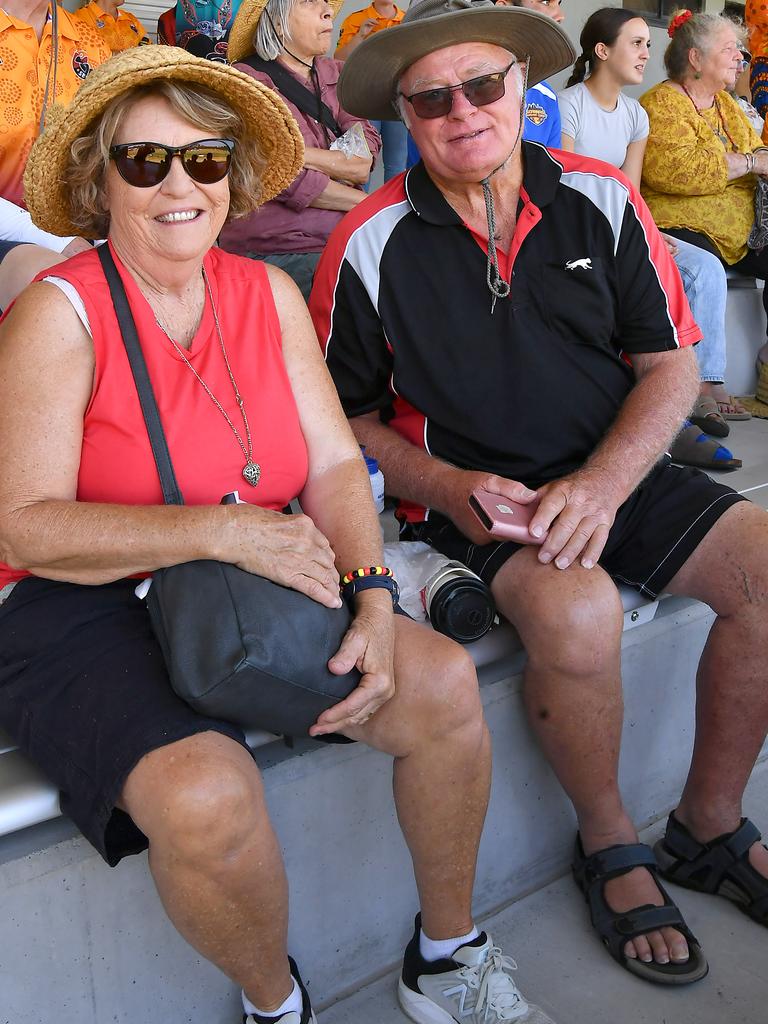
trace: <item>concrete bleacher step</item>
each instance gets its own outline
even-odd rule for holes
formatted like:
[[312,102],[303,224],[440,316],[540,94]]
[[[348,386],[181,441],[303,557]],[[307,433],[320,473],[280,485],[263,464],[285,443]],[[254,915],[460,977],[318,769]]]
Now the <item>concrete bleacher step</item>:
[[[479,923],[520,967],[514,978],[525,996],[542,1007],[557,1024],[766,1024],[768,999],[768,972],[766,968],[766,931],[725,900],[693,893],[675,886],[669,887],[689,926],[697,936],[710,964],[710,975],[697,984],[674,990],[646,983],[629,975],[612,961],[589,926],[586,904],[568,874]],[[396,1001],[397,968],[319,1013],[319,1024],[407,1024]],[[745,813],[768,827],[768,760],[756,768],[746,794]],[[641,841],[652,842],[663,832],[663,821],[643,831]]]
[[726,307],[726,386],[731,393],[737,395],[754,394],[756,385],[755,359],[758,351],[766,339],[766,325],[762,299],[763,295],[763,282],[757,282],[752,278],[740,276],[728,271],[728,295]]

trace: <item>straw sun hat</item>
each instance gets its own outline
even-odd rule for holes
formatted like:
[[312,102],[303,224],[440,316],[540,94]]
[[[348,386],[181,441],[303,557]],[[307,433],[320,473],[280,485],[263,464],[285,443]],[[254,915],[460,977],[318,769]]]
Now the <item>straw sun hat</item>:
[[[269,0],[243,0],[231,27],[229,36],[227,54],[231,64],[237,63],[254,52],[253,40],[259,20]],[[333,18],[337,15],[343,4],[343,0],[327,0],[333,12]]]
[[526,8],[511,6],[498,7],[490,0],[419,0],[413,3],[399,24],[368,37],[347,57],[339,80],[338,97],[342,108],[353,115],[374,120],[398,120],[393,101],[398,81],[407,68],[423,57],[438,50],[461,43],[484,42],[505,48],[520,58],[529,57],[527,82],[531,86],[571,65],[576,60],[576,53],[566,33],[550,18]]
[[91,73],[68,106],[56,106],[49,112],[44,130],[32,147],[24,175],[25,201],[34,223],[42,229],[61,236],[82,234],[73,224],[65,178],[72,143],[87,131],[111,101],[129,89],[156,81],[173,81],[204,86],[224,99],[241,116],[248,135],[256,139],[267,164],[261,178],[263,203],[273,198],[291,183],[302,167],[304,152],[303,140],[293,116],[278,95],[249,76],[221,63],[198,58],[177,47],[157,45],[129,49],[111,58]]

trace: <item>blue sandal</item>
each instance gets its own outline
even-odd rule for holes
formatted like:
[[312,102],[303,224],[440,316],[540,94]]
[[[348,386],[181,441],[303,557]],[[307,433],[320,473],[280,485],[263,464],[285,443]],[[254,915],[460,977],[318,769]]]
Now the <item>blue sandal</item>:
[[[650,847],[644,844],[615,845],[587,856],[577,835],[573,866],[574,878],[589,904],[592,925],[613,959],[630,972],[646,980],[665,985],[685,985],[699,980],[708,974],[708,964],[697,940],[685,923],[680,911],[659,882],[656,858]],[[613,910],[606,901],[604,890],[606,882],[627,873],[637,867],[644,867],[650,872],[665,901],[662,906],[644,905],[624,912]],[[665,927],[671,927],[683,934],[688,944],[689,952],[688,960],[664,964],[653,961],[647,963],[639,959],[626,956],[624,951],[627,941]]]

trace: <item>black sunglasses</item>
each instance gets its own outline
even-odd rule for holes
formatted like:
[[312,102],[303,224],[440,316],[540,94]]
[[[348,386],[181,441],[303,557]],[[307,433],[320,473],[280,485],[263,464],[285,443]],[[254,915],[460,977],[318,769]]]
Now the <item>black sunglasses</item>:
[[432,119],[448,115],[453,106],[453,94],[460,89],[469,103],[477,108],[497,101],[505,95],[505,77],[517,62],[516,58],[504,70],[474,78],[455,86],[431,89],[403,97],[411,104],[416,115],[422,119]]
[[169,173],[173,158],[178,155],[187,174],[196,182],[202,184],[212,184],[222,180],[230,171],[234,141],[225,139],[205,139],[177,147],[170,147],[156,142],[139,142],[114,145],[110,147],[109,154],[122,178],[130,185],[141,188],[153,187],[162,182]]

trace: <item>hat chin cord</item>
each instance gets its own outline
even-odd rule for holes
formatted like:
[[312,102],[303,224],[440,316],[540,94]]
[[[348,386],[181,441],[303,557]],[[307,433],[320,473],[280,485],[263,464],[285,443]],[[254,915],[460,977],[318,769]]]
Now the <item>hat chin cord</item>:
[[495,205],[490,179],[507,163],[516,150],[521,138],[527,88],[528,66],[529,61],[526,61],[522,84],[519,124],[516,138],[508,157],[481,181],[485,203],[488,231],[488,238],[486,272],[486,282],[492,296],[490,312],[494,313],[496,302],[498,298],[506,298],[510,293],[511,285],[501,277],[499,269],[495,243],[496,226]]

